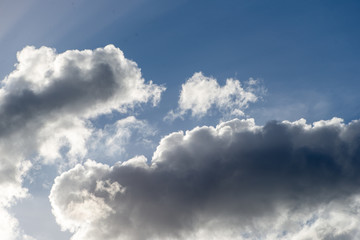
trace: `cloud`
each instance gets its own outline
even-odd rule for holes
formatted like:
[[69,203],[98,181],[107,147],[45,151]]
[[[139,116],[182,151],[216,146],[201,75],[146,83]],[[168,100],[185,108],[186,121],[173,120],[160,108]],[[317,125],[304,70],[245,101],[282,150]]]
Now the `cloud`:
[[5,77],[0,84],[0,200],[0,208],[6,208],[15,203],[17,199],[27,197],[27,190],[22,187],[23,178],[31,167],[33,161],[39,161],[50,164],[60,160],[63,165],[66,158],[72,167],[86,156],[88,150],[86,144],[94,130],[90,120],[102,115],[116,111],[124,113],[143,103],[152,102],[152,105],[157,105],[165,88],[147,81],[142,78],[140,69],[135,62],[125,58],[123,52],[111,44],[105,47],[92,50],[70,50],[63,53],[56,53],[55,49],[45,47],[37,48],[29,46],[17,53],[18,62],[15,66],[15,70]]
[[7,209],[1,208],[0,209],[0,232],[3,239],[10,240],[14,240],[18,238],[20,234],[18,225],[18,221],[5,210]]
[[202,117],[207,114],[210,109],[214,107],[225,114],[232,116],[244,116],[243,110],[247,108],[250,103],[256,102],[259,98],[258,93],[263,94],[265,90],[259,85],[258,81],[251,78],[248,82],[245,83],[245,88],[241,85],[240,81],[230,78],[226,80],[226,84],[224,86],[220,86],[214,78],[205,76],[200,72],[196,73],[183,84],[178,104],[178,109],[174,111],[170,111],[164,119],[173,120],[179,117],[183,117],[186,113],[190,111],[193,117]]
[[114,111],[125,112],[139,104],[152,101],[154,106],[160,101],[160,95],[164,88],[151,82],[145,83],[135,62],[126,59],[121,51],[110,44],[104,48],[80,51],[72,50],[57,55],[54,49],[43,47],[39,49],[32,47],[27,47],[18,53],[18,63],[15,71],[9,74],[2,82],[2,87],[0,93],[0,134],[5,137],[14,136],[14,134],[22,135],[32,135],[30,141],[26,141],[23,145],[30,145],[32,149],[40,148],[40,156],[49,162],[58,156],[59,149],[64,145],[69,145],[69,157],[85,156],[85,140],[91,135],[91,128],[86,120]]
[[140,120],[133,116],[130,116],[123,119],[121,119],[112,124],[107,124],[101,129],[95,130],[87,143],[89,149],[87,155],[91,158],[96,158],[100,157],[108,160],[114,159],[115,161],[126,160],[128,159],[128,155],[132,152],[139,152],[139,147],[143,150],[148,149],[152,149],[156,147],[149,138],[155,135],[156,131],[150,126],[148,122],[144,120]]
[[50,194],[50,199],[56,220],[64,230],[69,230],[74,233],[72,240],[125,239],[304,239],[357,239],[360,233],[358,229],[359,220],[357,215],[360,208],[359,174],[360,166],[360,121],[357,120],[345,125],[339,117],[309,124],[303,119],[293,122],[270,122],[263,126],[257,126],[253,119],[241,120],[236,119],[221,123],[215,127],[197,127],[190,131],[172,133],[162,139],[154,154],[150,166],[145,157],[139,156],[122,163],[117,163],[111,167],[91,160],[78,165],[56,178]]

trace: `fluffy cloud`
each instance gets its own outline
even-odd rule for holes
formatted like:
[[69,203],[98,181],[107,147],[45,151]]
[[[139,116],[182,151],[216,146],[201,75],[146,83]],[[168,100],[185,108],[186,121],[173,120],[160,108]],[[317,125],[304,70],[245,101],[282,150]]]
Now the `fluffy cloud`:
[[247,108],[249,103],[257,102],[259,96],[256,95],[259,93],[263,93],[265,89],[258,85],[258,81],[251,78],[246,84],[245,88],[242,87],[240,81],[231,78],[226,80],[226,84],[224,86],[220,86],[214,78],[205,76],[200,72],[196,73],[183,84],[180,94],[180,98],[178,103],[179,107],[176,111],[170,111],[165,118],[166,119],[172,120],[178,117],[181,117],[191,110],[191,116],[201,117],[205,115],[212,107],[216,107],[220,111],[226,114],[234,116],[243,116],[244,114],[243,110]]
[[304,119],[294,122],[270,122],[263,126],[257,126],[253,119],[224,122],[215,127],[198,127],[190,131],[173,133],[163,138],[154,154],[150,165],[145,157],[139,156],[123,163],[118,163],[111,167],[91,160],[79,165],[57,177],[51,191],[50,199],[56,220],[64,230],[69,230],[74,233],[72,240],[125,239],[288,239],[357,239],[360,233],[358,229],[360,204],[359,172],[360,168],[360,120],[345,124],[338,117],[330,120],[307,124]]
[[145,83],[135,62],[126,59],[121,51],[110,44],[104,48],[80,51],[74,50],[57,54],[54,49],[43,47],[39,49],[32,47],[27,47],[18,53],[18,63],[15,70],[11,73],[1,82],[0,97],[0,131],[2,138],[14,138],[15,148],[24,150],[28,154],[35,150],[39,150],[40,156],[50,162],[59,156],[59,150],[64,144],[70,148],[68,155],[73,158],[84,156],[86,152],[85,141],[91,134],[91,127],[86,120],[115,110],[124,112],[140,103],[151,101],[156,105],[164,88],[150,82]]
[[59,54],[52,48],[42,47],[38,49],[31,47],[26,47],[16,55],[19,62],[15,65],[16,69],[3,79],[0,86],[0,207],[4,210],[18,199],[27,196],[27,190],[22,187],[22,180],[27,171],[31,166],[31,160],[35,159],[47,163],[53,163],[62,156],[66,157],[72,166],[87,154],[86,142],[95,130],[89,120],[114,111],[124,113],[142,103],[151,102],[154,106],[159,102],[161,93],[166,89],[151,82],[145,82],[136,63],[125,58],[121,50],[111,45],[93,50],[71,50]]

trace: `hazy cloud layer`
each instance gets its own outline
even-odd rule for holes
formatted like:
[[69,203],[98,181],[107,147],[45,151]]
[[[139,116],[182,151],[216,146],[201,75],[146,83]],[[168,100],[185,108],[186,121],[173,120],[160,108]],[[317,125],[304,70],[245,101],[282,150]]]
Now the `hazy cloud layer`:
[[202,117],[207,114],[209,110],[213,107],[227,115],[234,116],[244,116],[243,110],[247,108],[249,104],[257,101],[259,97],[258,94],[263,94],[265,90],[259,85],[258,81],[251,78],[242,86],[239,80],[230,78],[226,80],[226,84],[222,86],[219,85],[216,79],[204,76],[201,72],[196,73],[183,84],[182,87],[178,104],[178,109],[170,111],[165,118],[171,120],[184,115],[189,111],[193,117]]
[[253,119],[223,122],[216,127],[198,127],[190,131],[173,133],[163,138],[154,154],[150,166],[145,157],[139,156],[122,163],[118,163],[111,167],[91,160],[82,165],[78,165],[56,178],[50,197],[54,215],[62,228],[74,232],[72,240],[127,239],[307,239],[357,239],[360,233],[358,229],[360,204],[359,172],[360,168],[360,120],[345,124],[340,119],[334,118],[327,121],[320,121],[308,126],[304,119],[294,122],[270,122],[263,126],[256,126]]
[[105,158],[106,160],[111,162],[124,161],[128,159],[130,152],[144,152],[144,150],[150,150],[155,148],[156,144],[152,142],[151,138],[156,134],[156,130],[152,127],[151,127],[147,121],[138,119],[133,116],[131,116],[121,119],[112,124],[107,124],[101,129],[95,130],[87,142],[88,150],[87,156],[91,158]]
[[[154,106],[159,102],[161,93],[165,88],[149,82],[145,82],[136,63],[125,58],[121,50],[109,44],[104,48],[83,51],[73,50],[58,54],[55,49],[44,47],[37,49],[33,47],[26,47],[17,54],[18,62],[15,66],[15,70],[3,79],[0,84],[0,208],[9,207],[17,199],[27,196],[27,190],[22,187],[22,179],[31,165],[32,160],[52,163],[62,157],[66,157],[72,166],[87,154],[86,142],[95,130],[88,120],[113,111],[125,112],[130,108],[134,108],[139,104],[151,101]],[[0,222],[17,222],[15,221],[6,221],[7,215],[0,215]],[[17,224],[12,224],[14,232]],[[13,239],[9,236],[4,239]],[[7,229],[13,229],[10,225]]]

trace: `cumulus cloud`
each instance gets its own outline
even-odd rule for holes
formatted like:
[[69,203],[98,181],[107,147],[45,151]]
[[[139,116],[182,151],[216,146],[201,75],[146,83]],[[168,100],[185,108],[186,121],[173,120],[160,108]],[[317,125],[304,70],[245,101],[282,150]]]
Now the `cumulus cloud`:
[[138,104],[151,101],[156,105],[164,88],[151,82],[147,83],[142,79],[140,70],[134,62],[126,59],[121,51],[110,44],[104,48],[80,51],[73,50],[58,54],[53,49],[45,47],[38,49],[27,47],[17,54],[18,62],[15,70],[11,73],[1,82],[0,101],[0,133],[3,138],[14,138],[17,149],[28,150],[26,155],[33,150],[38,150],[41,157],[47,161],[52,161],[59,156],[59,150],[64,144],[70,148],[68,156],[72,158],[84,156],[86,152],[85,141],[90,135],[92,130],[87,120],[112,111],[125,112],[128,108],[132,108]]
[[146,81],[142,78],[140,69],[135,62],[125,58],[123,52],[111,44],[105,47],[92,50],[70,50],[63,53],[57,53],[53,48],[43,47],[38,49],[30,46],[26,47],[17,54],[18,62],[15,66],[15,70],[3,79],[0,84],[0,207],[7,208],[18,199],[27,196],[27,190],[22,187],[22,181],[33,160],[49,163],[53,163],[61,157],[67,158],[71,166],[86,156],[88,150],[86,145],[87,141],[94,132],[94,128],[89,121],[101,115],[116,111],[124,113],[140,104],[150,102],[154,105],[158,104],[161,94],[166,88]]
[[345,124],[338,117],[333,119],[309,124],[303,119],[293,122],[270,122],[263,126],[257,126],[253,119],[241,120],[236,119],[221,123],[215,127],[197,127],[190,131],[172,133],[162,139],[149,165],[145,157],[139,156],[128,161],[110,166],[89,160],[84,164],[80,164],[56,178],[50,194],[50,199],[55,217],[61,227],[74,233],[72,240],[125,239],[294,239],[358,239],[360,232],[358,228],[359,220],[358,215],[360,204],[359,172],[360,168],[360,120]]
[[230,78],[226,80],[226,84],[222,86],[219,85],[216,79],[204,76],[201,72],[196,73],[183,84],[182,87],[178,104],[178,109],[170,111],[165,118],[166,119],[172,120],[178,117],[181,117],[190,111],[193,117],[202,117],[207,114],[210,109],[214,107],[225,114],[233,116],[244,116],[243,110],[247,108],[250,103],[256,102],[259,98],[258,94],[264,93],[264,88],[259,85],[258,81],[251,78],[245,83],[245,87],[242,86],[239,80]]

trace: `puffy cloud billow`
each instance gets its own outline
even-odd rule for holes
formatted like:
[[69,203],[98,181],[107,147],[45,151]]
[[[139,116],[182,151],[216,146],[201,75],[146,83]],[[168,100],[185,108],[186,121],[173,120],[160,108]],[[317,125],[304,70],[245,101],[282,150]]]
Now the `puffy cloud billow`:
[[[0,83],[0,207],[3,211],[18,199],[27,196],[27,190],[22,187],[23,177],[31,166],[31,161],[35,159],[48,163],[52,163],[63,156],[68,159],[72,166],[87,154],[87,148],[86,143],[94,131],[90,119],[115,111],[124,113],[140,104],[150,102],[155,106],[159,102],[161,94],[166,88],[146,81],[142,78],[140,69],[135,62],[125,58],[123,52],[111,44],[105,47],[92,50],[70,50],[63,53],[56,53],[55,49],[45,47],[37,48],[29,46],[17,53],[18,62],[15,66],[15,70],[5,77]],[[9,222],[10,215],[1,215],[0,222]],[[15,226],[13,238],[17,235]],[[13,239],[9,236],[4,239]],[[12,222],[17,222],[14,218]]]
[[202,72],[197,72],[182,85],[182,87],[178,103],[178,108],[169,112],[164,119],[173,120],[179,117],[182,118],[189,111],[193,117],[202,117],[208,113],[213,108],[214,108],[226,115],[233,116],[244,116],[244,109],[248,108],[249,104],[258,101],[266,91],[264,87],[260,85],[258,80],[251,78],[242,86],[239,80],[230,78],[226,80],[226,84],[224,86],[220,86],[215,78],[204,76]]
[[186,132],[175,132],[163,138],[156,150],[150,163],[142,156],[110,166],[90,160],[73,168],[57,177],[51,191],[50,198],[56,220],[64,230],[69,230],[74,233],[72,240],[127,239],[297,239],[358,239],[360,235],[358,228],[360,221],[358,214],[360,210],[360,121],[353,121],[347,124],[337,117],[330,120],[306,124],[304,119],[294,122],[270,122],[263,126],[257,126],[252,119],[223,122],[215,127],[198,127]]

